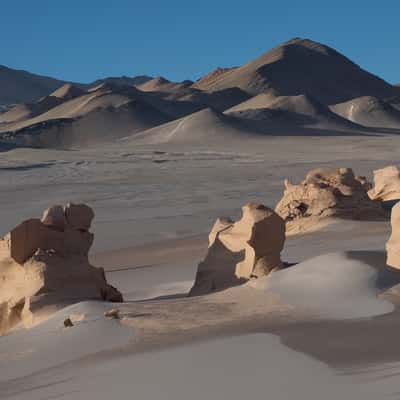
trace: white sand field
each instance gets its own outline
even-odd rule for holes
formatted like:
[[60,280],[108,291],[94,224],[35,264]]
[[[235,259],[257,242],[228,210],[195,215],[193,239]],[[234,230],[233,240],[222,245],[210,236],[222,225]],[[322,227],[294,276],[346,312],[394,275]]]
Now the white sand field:
[[[243,142],[240,147],[138,146],[125,142],[89,150],[64,151],[21,149],[0,153],[0,210],[1,232],[5,233],[23,219],[39,215],[49,205],[70,201],[88,203],[97,213],[91,230],[96,234],[91,258],[92,264],[105,267],[108,281],[119,288],[125,297],[125,303],[117,305],[97,302],[82,302],[60,310],[49,319],[29,330],[20,330],[0,338],[0,399],[102,399],[115,398],[160,399],[234,399],[253,398],[290,399],[373,399],[396,398],[399,392],[400,354],[398,343],[400,316],[395,297],[386,293],[389,288],[396,294],[399,276],[386,270],[383,250],[390,231],[389,222],[336,221],[316,232],[287,238],[283,257],[284,261],[300,263],[258,281],[206,296],[185,298],[193,282],[198,262],[205,256],[208,232],[217,217],[223,215],[238,216],[241,204],[254,200],[273,207],[282,194],[284,177],[299,182],[308,170],[316,167],[351,166],[357,174],[371,176],[372,170],[396,162],[400,136],[368,137],[343,136],[339,137],[268,138]],[[102,314],[113,307],[120,308],[121,320],[108,319]],[[65,328],[62,321],[69,316],[75,322],[73,327]]]

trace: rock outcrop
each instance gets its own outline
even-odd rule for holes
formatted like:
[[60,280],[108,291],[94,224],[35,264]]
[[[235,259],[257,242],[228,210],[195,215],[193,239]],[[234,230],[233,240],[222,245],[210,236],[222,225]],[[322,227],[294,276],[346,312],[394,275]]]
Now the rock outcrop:
[[387,201],[398,200],[400,199],[400,169],[396,166],[390,166],[377,170],[373,171],[374,179],[374,187],[368,191],[368,194],[371,199],[383,202]]
[[386,218],[386,214],[378,202],[371,200],[366,192],[372,187],[364,177],[356,177],[350,167],[331,170],[319,169],[311,170],[306,176],[305,180],[298,185],[294,185],[285,179],[285,190],[282,198],[277,205],[275,211],[287,222],[287,230],[292,233],[299,232],[315,228],[321,220],[331,217],[360,220],[377,220]]
[[89,230],[94,214],[90,207],[82,204],[69,204],[65,207],[54,206],[45,211],[41,220],[37,219],[31,219],[23,222],[8,233],[0,241],[0,333],[8,330],[21,321],[28,322],[32,317],[32,312],[46,305],[72,302],[87,299],[100,299],[110,301],[122,301],[122,296],[119,291],[107,283],[103,269],[90,265],[88,258],[88,253],[93,241],[94,236]]
[[392,232],[390,237],[386,245],[387,259],[387,265],[396,269],[400,269],[400,203],[398,203],[392,208],[391,217],[391,224]]
[[229,219],[219,218],[215,223],[209,235],[209,247],[206,257],[199,265],[194,285],[191,290],[189,295],[199,295],[221,290],[245,282],[250,279],[266,275],[273,270],[281,268],[282,264],[280,254],[283,248],[285,239],[285,222],[271,209],[259,204],[249,203],[242,207],[243,214],[241,219],[235,223]]

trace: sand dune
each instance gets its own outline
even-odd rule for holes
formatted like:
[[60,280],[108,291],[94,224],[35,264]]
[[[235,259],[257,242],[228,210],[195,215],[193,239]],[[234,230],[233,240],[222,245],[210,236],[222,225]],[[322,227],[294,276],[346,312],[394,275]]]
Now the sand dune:
[[229,139],[239,138],[246,132],[246,128],[240,126],[237,121],[214,110],[207,108],[180,119],[143,132],[130,138],[124,140],[145,143],[204,143],[204,139],[211,142],[219,141],[220,142]]
[[226,139],[244,142],[250,139],[259,139],[266,135],[329,135],[364,134],[368,131],[363,127],[334,114],[326,107],[310,100],[305,96],[294,96],[292,97],[281,97],[271,105],[271,109],[252,109],[233,112],[227,112],[223,114],[210,108],[204,109],[185,117],[143,132],[131,138],[139,143],[191,143],[203,144],[206,139],[209,144],[223,143]]
[[190,87],[193,83],[192,81],[172,82],[162,77],[156,77],[140,85],[137,85],[137,88],[143,91],[148,92],[171,92],[180,91]]
[[358,252],[333,253],[319,256],[305,261],[287,269],[271,274],[267,277],[249,283],[252,287],[261,288],[278,294],[282,301],[297,307],[304,308],[325,318],[335,318],[342,319],[363,317],[390,313],[394,308],[390,302],[378,298],[378,295],[400,283],[400,274],[386,268],[384,252]]
[[340,131],[347,131],[362,132],[365,128],[339,116],[334,113],[326,106],[320,103],[308,95],[286,96],[277,96],[273,93],[264,93],[254,97],[247,101],[229,109],[227,113],[238,117],[255,120],[262,119],[269,120],[275,124],[279,123],[282,128],[291,126],[308,127],[315,129],[320,129]]
[[[96,144],[109,141],[168,122],[171,118],[141,99],[139,91],[132,87],[125,87],[107,84],[101,84],[98,88],[66,101],[35,117],[12,123],[0,125],[0,131],[7,132],[2,136],[9,141],[13,140],[20,145],[26,145],[44,147],[53,147]],[[71,97],[71,91],[64,88],[57,93],[60,96]],[[49,96],[48,99],[61,99],[55,96]]]
[[390,104],[374,97],[367,96],[350,100],[350,101],[332,106],[331,109],[336,113],[349,120],[359,124],[372,127],[400,129],[400,110],[397,109]]
[[[368,73],[331,48],[307,39],[293,39],[275,48],[245,65],[233,68],[219,68],[197,81],[172,82],[162,77],[110,77],[99,80],[90,85],[82,85],[64,84],[34,103],[20,104],[0,114],[0,133],[7,144],[51,146],[58,145],[95,144],[116,139],[150,129],[173,120],[176,122],[161,127],[159,131],[143,132],[138,138],[164,143],[172,141],[198,143],[205,140],[222,141],[228,138],[245,140],[262,135],[333,135],[381,133],[386,129],[400,129],[400,112],[396,107],[399,89]],[[386,103],[379,99],[389,98],[393,105]]]
[[195,82],[192,86],[194,88],[201,89],[205,89],[211,86],[214,82],[227,75],[231,72],[238,68],[237,67],[225,68],[218,67],[213,71],[209,73]]
[[[384,98],[398,95],[398,89],[375,76],[365,71],[345,57],[329,47],[307,39],[296,38],[284,43],[245,65],[221,75],[207,84],[202,85],[202,89],[217,90],[230,87],[238,87],[251,94],[255,95],[272,88],[277,90],[281,95],[298,95],[304,93],[308,93],[319,101],[325,104],[334,104],[358,97],[368,95]],[[341,76],[340,84],[332,77]]]
[[274,101],[278,99],[279,95],[277,91],[271,89],[259,94],[251,97],[247,100],[232,107],[225,111],[228,112],[233,112],[254,109],[260,109],[269,108]]
[[158,107],[163,108],[163,105],[160,99],[171,101],[170,106],[173,115],[179,117],[187,115],[204,108],[211,107],[219,111],[223,111],[249,98],[248,94],[238,88],[230,88],[217,91],[203,91],[193,87],[191,81],[185,81],[177,83],[169,81],[162,77],[158,77],[137,87],[143,91],[152,94],[152,100],[156,106],[158,100]]
[[35,108],[35,104],[28,104],[22,103],[16,105],[5,112],[0,114],[0,128],[2,124],[7,124],[24,120],[29,118],[33,115],[33,111]]
[[155,109],[148,104],[133,100],[115,107],[95,108],[78,117],[72,118],[58,118],[50,119],[22,128],[11,134],[3,134],[3,138],[20,146],[60,148],[67,148],[79,146],[90,146],[113,141],[119,138],[142,131],[169,121],[169,117]]
[[49,95],[50,97],[54,97],[62,99],[67,100],[77,97],[84,94],[85,91],[79,87],[69,83],[67,83],[60,87]]
[[25,103],[17,104],[8,111],[4,113],[0,114],[0,125],[9,126],[9,124],[24,121],[46,112],[64,102],[80,96],[84,94],[84,90],[71,84],[65,84],[60,87],[49,95],[43,97],[36,102],[32,103]]

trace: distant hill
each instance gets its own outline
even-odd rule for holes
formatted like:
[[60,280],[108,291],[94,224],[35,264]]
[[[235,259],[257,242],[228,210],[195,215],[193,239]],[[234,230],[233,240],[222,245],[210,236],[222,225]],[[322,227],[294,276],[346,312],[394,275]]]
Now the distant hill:
[[367,96],[373,96],[379,98],[388,98],[399,94],[399,89],[376,76],[364,70],[353,62],[332,48],[308,39],[295,38],[278,46],[252,61],[236,69],[225,71],[208,81],[204,78],[200,88],[204,90],[219,90],[237,86],[249,94],[256,95],[270,89],[274,89],[281,95],[289,96],[305,94],[307,93],[322,103],[330,105],[346,101],[356,97]]
[[[0,65],[0,111],[6,106],[21,103],[32,103],[43,97],[47,96],[61,87],[68,82],[54,78],[31,73],[27,71],[14,69]],[[89,84],[75,83],[73,87],[80,88],[85,88],[97,86],[103,83],[110,83],[122,85],[130,85],[134,86],[143,84],[154,78],[143,75],[142,76],[130,77],[125,76],[119,77],[108,77],[97,80]]]
[[13,69],[4,66],[0,66],[0,105],[6,105],[20,103],[29,103],[37,100],[42,97],[47,95],[63,85],[66,82],[46,76],[37,75],[26,71]]
[[308,39],[295,38],[282,44],[242,66],[230,68],[218,68],[194,82],[189,80],[174,82],[160,76],[106,77],[87,84],[74,84],[0,66],[0,141],[8,145],[73,148],[79,146],[92,146],[127,138],[138,143],[188,143],[206,145],[235,140],[261,139],[266,136],[331,135],[362,135],[382,133],[400,133],[400,87],[389,83],[363,69],[346,57],[330,47]]
[[367,96],[353,99],[347,102],[341,103],[331,107],[332,111],[351,121],[358,123],[365,126],[374,127],[396,129],[400,129],[400,110],[399,110],[389,103],[383,101],[374,97]]
[[152,77],[144,75],[139,75],[141,76],[127,77],[129,76],[113,77],[107,77],[100,79],[97,80],[89,84],[88,87],[94,87],[104,83],[109,83],[119,85],[126,85],[135,86],[143,84],[153,79]]

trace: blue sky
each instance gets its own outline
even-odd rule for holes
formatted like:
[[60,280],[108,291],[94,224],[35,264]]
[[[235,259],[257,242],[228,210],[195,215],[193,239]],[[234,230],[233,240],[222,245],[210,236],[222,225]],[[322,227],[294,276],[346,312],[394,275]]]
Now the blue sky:
[[377,1],[341,0],[265,1],[252,0],[232,1],[220,0],[146,0],[142,1],[132,0],[65,0],[14,0],[1,2],[0,13],[0,64],[73,81],[89,82],[104,76],[132,75],[147,74],[156,76],[161,75],[173,80],[196,79],[218,66],[231,66],[241,64],[261,54],[276,45],[293,37],[306,37],[332,46],[365,68],[393,83],[400,82],[400,0],[388,0]]

